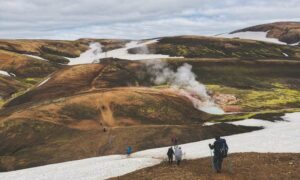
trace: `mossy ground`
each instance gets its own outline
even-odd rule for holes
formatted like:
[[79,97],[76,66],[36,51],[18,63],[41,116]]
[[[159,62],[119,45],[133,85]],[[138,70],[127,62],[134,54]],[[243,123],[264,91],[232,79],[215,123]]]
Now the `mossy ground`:
[[232,94],[239,99],[235,105],[241,106],[244,111],[247,112],[255,111],[278,110],[292,108],[298,108],[300,104],[300,91],[293,89],[287,87],[279,83],[275,83],[277,84],[272,84],[273,87],[269,89],[261,89],[263,90],[255,89],[239,89],[231,87],[216,85],[207,85],[208,89],[213,91],[217,93],[225,93]]
[[[256,41],[243,40],[239,39],[230,39],[218,38],[195,36],[178,36],[176,37],[169,37],[161,38],[157,44],[153,44],[149,45],[150,51],[159,54],[167,54],[173,56],[181,56],[191,58],[230,58],[253,59],[280,58],[282,59],[297,58],[299,59],[299,49],[293,47],[287,46],[282,46],[274,44]],[[289,54],[289,57],[285,57],[284,53]],[[134,53],[134,49],[130,51]]]

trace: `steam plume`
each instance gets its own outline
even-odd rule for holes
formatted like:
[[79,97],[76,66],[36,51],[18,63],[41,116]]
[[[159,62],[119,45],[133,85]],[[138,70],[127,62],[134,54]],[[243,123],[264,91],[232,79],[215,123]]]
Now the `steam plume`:
[[192,71],[192,66],[186,63],[179,67],[175,71],[169,68],[166,62],[159,60],[150,60],[146,61],[148,73],[152,75],[152,80],[156,85],[167,84],[173,89],[189,99],[190,99],[194,106],[196,108],[203,111],[214,114],[224,114],[223,110],[216,106],[212,99],[208,94],[205,86],[196,80],[196,75]]

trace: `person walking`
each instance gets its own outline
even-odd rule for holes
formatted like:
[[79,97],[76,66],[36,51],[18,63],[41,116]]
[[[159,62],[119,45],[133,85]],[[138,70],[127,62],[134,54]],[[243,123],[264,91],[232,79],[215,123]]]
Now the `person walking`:
[[213,165],[214,168],[217,173],[220,173],[222,168],[222,163],[224,158],[227,157],[228,150],[228,146],[225,139],[220,138],[220,136],[218,136],[215,138],[215,142],[213,144],[209,144],[209,148],[214,150]]
[[171,141],[174,147],[175,146],[178,144],[178,140],[176,136],[174,135],[171,139]]
[[168,150],[167,154],[168,158],[168,163],[171,164],[173,163],[173,159],[174,151],[172,147],[171,146]]
[[126,150],[127,157],[131,157],[130,156],[132,152],[132,150],[131,146],[128,146]]
[[179,166],[182,159],[182,151],[181,147],[177,146],[175,148],[175,153],[174,151],[175,156],[175,160],[176,160],[178,166]]

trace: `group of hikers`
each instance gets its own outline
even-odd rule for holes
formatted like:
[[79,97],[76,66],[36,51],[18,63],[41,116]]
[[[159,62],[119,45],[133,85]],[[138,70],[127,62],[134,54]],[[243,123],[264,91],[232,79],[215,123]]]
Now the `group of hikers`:
[[[213,162],[213,167],[216,172],[219,173],[221,172],[223,159],[227,157],[228,150],[228,146],[225,139],[220,138],[220,136],[218,136],[215,138],[215,142],[213,144],[209,144],[209,148],[212,150],[214,150]],[[179,140],[172,138],[172,142],[175,143],[174,146],[174,148],[172,147],[169,148],[167,152],[168,159],[168,163],[171,164],[173,163],[173,158],[175,155],[175,160],[177,165],[180,165],[180,163],[182,159],[183,153],[181,147],[180,148],[177,144],[177,141]]]
[[[213,155],[212,159],[213,168],[217,173],[221,173],[223,159],[227,157],[228,150],[228,146],[225,139],[220,138],[220,136],[216,136],[218,137],[215,137],[215,142],[212,144],[210,144],[208,145],[211,150],[213,150],[214,157]],[[174,156],[175,158],[176,164],[179,166],[182,160],[183,152],[181,147],[179,146],[178,145],[178,139],[175,137],[173,137],[172,140],[173,146],[170,147],[167,152],[168,159],[168,163],[171,164],[173,164]],[[132,149],[129,145],[126,150],[126,153],[128,157],[129,157],[132,152]]]

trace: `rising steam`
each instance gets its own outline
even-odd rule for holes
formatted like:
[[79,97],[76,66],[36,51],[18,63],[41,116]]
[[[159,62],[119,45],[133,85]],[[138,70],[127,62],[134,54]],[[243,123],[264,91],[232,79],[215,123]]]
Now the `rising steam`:
[[148,73],[152,75],[152,80],[156,85],[167,84],[174,90],[191,100],[194,106],[198,109],[212,114],[222,114],[225,112],[217,106],[215,104],[211,98],[208,94],[205,86],[196,80],[196,75],[192,71],[192,66],[186,63],[179,67],[175,71],[168,67],[167,63],[159,60],[146,61],[147,69]]

